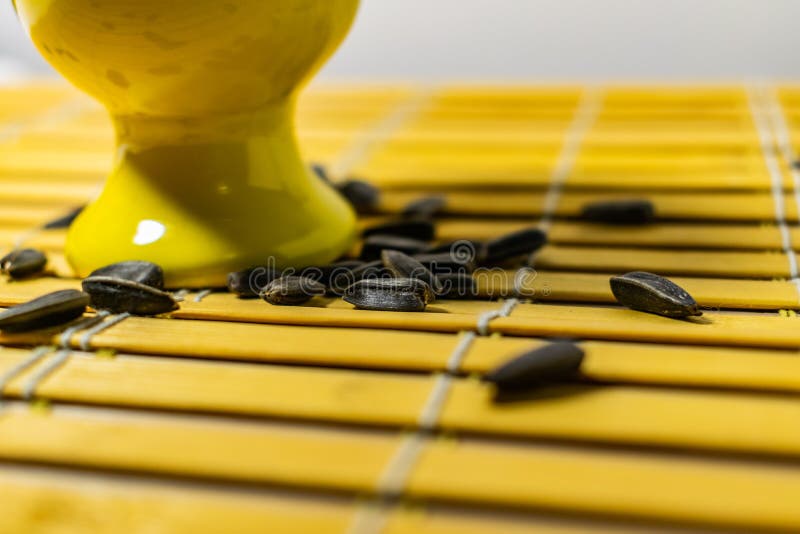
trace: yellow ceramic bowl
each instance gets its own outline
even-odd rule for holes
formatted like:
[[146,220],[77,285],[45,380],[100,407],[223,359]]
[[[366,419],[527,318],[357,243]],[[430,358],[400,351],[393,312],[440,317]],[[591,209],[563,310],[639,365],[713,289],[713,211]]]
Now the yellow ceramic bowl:
[[347,33],[359,4],[354,0],[16,0],[17,10],[39,50],[65,77],[108,107],[116,127],[118,143],[116,163],[102,193],[74,223],[68,235],[67,257],[80,276],[111,262],[135,259],[154,261],[164,267],[170,287],[221,286],[228,272],[273,261],[280,267],[330,263],[352,245],[356,221],[350,207],[327,185],[311,175],[299,155],[292,123],[297,90],[330,56]]

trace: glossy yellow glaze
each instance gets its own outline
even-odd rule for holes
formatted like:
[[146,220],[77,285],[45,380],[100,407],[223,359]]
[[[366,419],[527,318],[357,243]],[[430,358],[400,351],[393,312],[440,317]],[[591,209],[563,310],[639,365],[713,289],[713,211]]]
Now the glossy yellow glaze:
[[66,254],[79,275],[116,260],[139,259],[154,261],[164,266],[170,286],[223,285],[227,272],[274,259],[278,266],[300,266],[330,262],[349,248],[355,233],[353,212],[330,187],[310,174],[299,156],[292,118],[298,89],[326,61],[347,33],[359,0],[171,0],[19,0],[16,8],[40,51],[65,77],[107,106],[116,125],[118,146],[114,168],[102,193],[71,227]]

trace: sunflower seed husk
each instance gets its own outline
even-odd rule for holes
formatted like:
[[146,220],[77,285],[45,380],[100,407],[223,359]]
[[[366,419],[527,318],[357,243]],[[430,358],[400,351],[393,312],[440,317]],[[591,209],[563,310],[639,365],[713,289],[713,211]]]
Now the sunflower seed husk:
[[547,235],[541,230],[537,228],[529,228],[508,234],[492,240],[486,243],[486,256],[484,261],[486,264],[493,265],[515,257],[531,254],[535,252],[545,245],[547,241]]
[[466,258],[462,259],[450,253],[422,253],[413,255],[413,258],[418,261],[437,276],[440,274],[460,272],[471,273],[475,270],[475,263],[473,259]]
[[15,250],[4,256],[0,261],[0,269],[12,279],[18,279],[28,277],[42,272],[47,264],[47,258],[45,254],[39,250],[27,248]]
[[84,291],[90,295],[92,307],[98,310],[107,310],[113,313],[121,313],[125,312],[135,315],[157,315],[173,311],[178,308],[178,304],[171,294],[151,286],[134,281],[105,276],[94,276],[83,279],[82,286]]
[[644,272],[631,272],[620,276],[615,276],[610,279],[610,284],[612,292],[619,303],[629,308],[672,318],[680,318],[702,315],[694,298],[685,290],[671,281],[655,274]]
[[310,278],[326,286],[330,286],[334,279],[341,275],[346,275],[364,265],[364,262],[357,260],[346,260],[318,267],[308,267],[300,270],[298,276]]
[[406,219],[432,219],[443,211],[446,205],[446,200],[444,196],[440,195],[435,195],[418,199],[408,203],[401,212],[401,216]]
[[436,275],[441,287],[437,293],[437,297],[448,299],[474,299],[478,297],[478,293],[476,281],[470,273],[455,272],[453,273]]
[[465,239],[460,239],[439,244],[429,248],[425,252],[431,254],[449,254],[463,262],[473,262],[477,264],[484,262],[486,255],[486,244],[480,241]]
[[417,312],[424,311],[427,305],[434,298],[430,286],[421,280],[415,279],[371,279],[357,282],[347,289],[344,296],[344,300],[360,309],[378,311]]
[[0,314],[0,329],[10,332],[22,332],[64,324],[69,322],[83,315],[90,300],[89,294],[76,290],[71,289],[57,291],[34,299],[30,301],[7,309]]
[[164,274],[162,268],[156,264],[145,261],[123,261],[100,268],[92,272],[88,277],[94,277],[98,276],[115,278],[137,282],[158,289],[164,289]]
[[615,201],[605,201],[592,203],[585,205],[582,209],[581,218],[588,221],[607,224],[617,224],[621,225],[644,224],[652,223],[655,218],[655,208],[652,202],[648,200],[619,200]]
[[414,239],[421,241],[430,241],[434,239],[435,235],[435,226],[431,221],[425,220],[408,220],[406,221],[392,221],[376,225],[368,228],[363,231],[363,237],[366,238],[376,235],[386,235]]
[[344,271],[332,278],[329,287],[330,292],[337,295],[343,295],[350,286],[359,281],[366,279],[388,279],[393,277],[392,273],[384,267],[381,259],[369,262],[364,262],[359,266],[349,271]]
[[380,199],[380,191],[374,186],[366,182],[355,179],[351,179],[334,185],[340,194],[346,199],[357,212],[362,214],[376,212]]
[[428,242],[413,239],[388,235],[372,235],[364,240],[360,255],[360,260],[370,262],[380,258],[381,252],[386,249],[397,250],[407,254],[412,255],[423,251],[428,248]]
[[320,179],[325,182],[330,183],[331,181],[327,171],[327,169],[324,165],[316,163],[311,163],[310,167],[313,173]]
[[85,206],[81,206],[74,209],[68,213],[62,216],[48,222],[43,225],[43,229],[59,229],[68,228],[80,214],[83,210]]
[[381,254],[381,259],[385,267],[397,278],[419,279],[428,284],[435,293],[442,289],[435,275],[418,261],[402,252],[394,250],[384,250]]
[[267,267],[254,267],[241,271],[229,273],[227,277],[227,286],[230,292],[234,293],[241,298],[257,298],[262,290],[271,282],[279,276],[275,269]]
[[304,304],[310,300],[315,296],[320,296],[324,295],[326,291],[326,286],[308,277],[296,276],[288,276],[276,279],[266,286],[260,295],[262,299],[271,304],[276,305],[294,306]]
[[556,382],[567,381],[577,376],[584,358],[584,351],[572,342],[562,341],[549,344],[530,351],[516,357],[500,366],[484,376],[484,381],[494,384],[498,391],[508,391],[517,392],[521,390],[533,389]]

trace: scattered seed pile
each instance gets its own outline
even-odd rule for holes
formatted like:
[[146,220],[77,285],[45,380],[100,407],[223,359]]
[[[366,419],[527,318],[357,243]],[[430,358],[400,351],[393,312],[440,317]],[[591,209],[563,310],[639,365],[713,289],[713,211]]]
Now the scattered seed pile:
[[[445,197],[436,195],[420,198],[409,203],[395,219],[366,228],[362,235],[362,245],[357,257],[346,257],[328,265],[307,267],[297,271],[278,272],[274,267],[254,266],[228,275],[227,288],[241,298],[260,298],[274,306],[302,306],[317,296],[340,297],[357,309],[390,312],[422,312],[438,298],[478,298],[478,291],[473,274],[480,267],[512,268],[526,265],[530,257],[547,243],[547,235],[540,228],[530,227],[486,241],[460,240],[442,243],[436,241],[436,217],[447,211]],[[21,332],[64,325],[81,317],[90,305],[94,310],[148,316],[164,314],[178,309],[178,298],[164,288],[164,271],[157,265],[144,261],[125,261],[97,269],[81,282],[83,291],[70,290],[57,291],[0,312],[0,329],[10,332]],[[494,385],[499,401],[552,383],[577,379],[584,356],[583,349],[571,342],[560,340],[513,358],[485,376],[484,381]],[[619,303],[631,309],[677,319],[701,315],[696,302],[687,292],[669,280],[651,273],[632,272],[610,278],[611,290]],[[641,199],[623,199],[589,204],[582,208],[582,219],[599,224],[649,224],[657,215],[651,202]],[[361,214],[378,213],[381,192],[367,182],[353,179],[338,183],[331,182],[324,167],[316,165],[312,168],[319,178],[332,186]],[[43,274],[47,264],[46,254],[34,249],[18,249],[0,259],[0,270],[12,280],[21,280]],[[46,224],[46,228],[68,227],[82,208],[78,208],[65,216]]]
[[[436,243],[435,217],[446,209],[445,198],[438,195],[417,199],[408,204],[397,219],[371,226],[363,230],[361,250],[357,258],[344,258],[330,265],[309,267],[286,276],[267,266],[256,266],[228,275],[228,289],[243,298],[253,298],[259,296],[269,303],[279,305],[302,305],[315,296],[330,295],[339,296],[359,309],[395,312],[421,312],[437,298],[477,298],[477,288],[472,274],[476,268],[518,265],[547,243],[546,233],[537,228],[525,229],[485,242],[463,240],[449,243]],[[369,184],[359,180],[348,180],[334,186],[351,204],[358,213],[377,213],[380,200],[379,191]],[[323,168],[315,165],[315,172],[327,182],[327,174]]]

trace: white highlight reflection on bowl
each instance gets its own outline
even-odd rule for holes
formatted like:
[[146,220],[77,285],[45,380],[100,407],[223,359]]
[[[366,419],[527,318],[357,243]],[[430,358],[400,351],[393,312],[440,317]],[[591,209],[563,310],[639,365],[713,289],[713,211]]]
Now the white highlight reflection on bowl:
[[136,234],[133,239],[133,243],[137,245],[146,245],[151,244],[159,240],[166,233],[166,228],[163,224],[153,220],[143,220],[138,223]]

